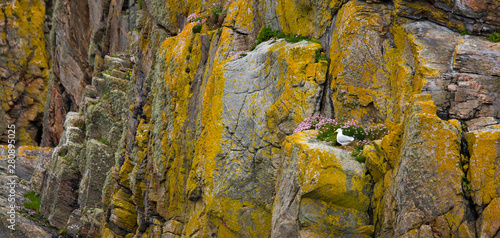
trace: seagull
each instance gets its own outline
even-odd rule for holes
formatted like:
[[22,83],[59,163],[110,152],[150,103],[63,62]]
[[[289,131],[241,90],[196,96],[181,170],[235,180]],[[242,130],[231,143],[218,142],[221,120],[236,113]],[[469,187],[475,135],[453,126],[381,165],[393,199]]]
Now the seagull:
[[347,136],[342,134],[342,128],[341,130],[340,128],[336,130],[337,134],[337,142],[342,145],[347,145],[351,143],[354,139],[353,137]]

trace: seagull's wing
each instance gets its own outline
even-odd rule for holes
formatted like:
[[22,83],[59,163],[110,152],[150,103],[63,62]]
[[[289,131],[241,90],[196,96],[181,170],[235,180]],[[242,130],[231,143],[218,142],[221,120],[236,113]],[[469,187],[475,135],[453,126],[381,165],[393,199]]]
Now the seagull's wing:
[[339,136],[338,134],[337,138],[337,142],[339,142],[341,144],[346,144],[351,142],[354,141],[354,138],[352,137],[341,135]]

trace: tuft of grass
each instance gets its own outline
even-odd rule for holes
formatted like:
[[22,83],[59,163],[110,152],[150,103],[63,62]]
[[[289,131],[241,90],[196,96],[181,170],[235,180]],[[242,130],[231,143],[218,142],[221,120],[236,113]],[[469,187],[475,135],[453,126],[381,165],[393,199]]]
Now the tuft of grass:
[[318,49],[316,52],[315,57],[315,61],[316,63],[322,61],[329,61],[328,57],[325,54],[321,49]]
[[62,228],[58,230],[58,234],[61,235],[66,235],[67,231],[67,228]]
[[101,137],[97,137],[96,140],[104,144],[109,145],[110,145],[110,142],[105,139]]
[[63,156],[62,159],[63,159],[69,163],[70,164],[72,164],[74,160],[74,159],[69,156]]
[[495,32],[493,33],[485,39],[491,42],[497,43],[500,42],[500,34],[499,32]]
[[461,30],[459,31],[462,36],[467,35],[469,35],[474,34],[470,31],[466,30]]
[[199,33],[201,32],[202,26],[201,24],[199,24],[195,25],[192,29],[192,31],[194,34]]
[[[255,49],[257,45],[258,45],[263,42],[267,41],[271,39],[277,39],[284,38],[287,42],[294,43],[299,42],[305,40],[310,41],[308,42],[320,43],[320,41],[312,39],[309,37],[298,34],[294,35],[286,34],[282,32],[277,30],[274,30],[270,27],[266,26],[264,27],[263,27],[259,33],[251,50]],[[271,43],[275,43],[275,40],[273,40]]]
[[366,159],[365,155],[364,157],[363,154],[363,148],[365,147],[361,146],[356,146],[354,151],[350,154],[355,158],[355,160],[361,163],[365,163]]
[[34,191],[31,191],[23,195],[31,201],[23,203],[23,206],[26,208],[37,211],[38,213],[40,206],[41,202],[41,198],[37,196],[36,195]]

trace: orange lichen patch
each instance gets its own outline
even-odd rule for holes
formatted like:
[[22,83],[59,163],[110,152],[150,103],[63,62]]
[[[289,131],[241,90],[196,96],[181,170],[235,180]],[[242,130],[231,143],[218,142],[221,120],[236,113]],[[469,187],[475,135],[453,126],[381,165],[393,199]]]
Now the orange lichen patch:
[[493,130],[479,130],[470,132],[466,135],[470,156],[469,169],[467,174],[467,178],[471,186],[473,200],[476,205],[483,206],[489,204],[494,199],[500,196],[500,163],[499,159],[500,153],[500,147],[498,146],[500,139],[500,129]]
[[500,198],[498,197],[491,201],[491,202],[484,210],[479,219],[478,224],[478,235],[481,237],[494,237],[496,233],[497,235],[499,228],[500,230],[500,220],[498,219],[500,216]]
[[[312,108],[309,108],[307,100],[317,93],[316,89],[305,91],[301,90],[297,90],[297,86],[306,84],[313,88],[317,88],[320,82],[324,82],[327,68],[328,62],[322,61],[315,63],[314,56],[315,52],[321,47],[319,44],[302,42],[289,47],[282,41],[272,46],[270,50],[278,52],[278,58],[282,59],[286,59],[287,74],[281,76],[278,83],[278,88],[282,91],[277,101],[273,103],[266,113],[267,117],[267,124],[269,131],[274,132],[278,131],[277,126],[288,117],[292,117],[297,125],[304,120],[305,117],[312,114]],[[276,137],[278,133],[273,133],[273,141],[280,142]]]
[[[390,87],[389,83],[390,73],[383,53],[380,49],[380,30],[389,20],[384,13],[389,13],[389,9],[384,8],[376,10],[369,4],[357,1],[349,1],[339,11],[336,18],[336,27],[332,35],[332,41],[330,51],[331,62],[329,71],[332,75],[331,89],[333,102],[337,119],[342,121],[354,118],[362,121],[379,120],[384,120],[391,109],[388,105],[392,98],[387,92]],[[391,47],[383,44],[384,50]]]
[[331,23],[333,17],[332,12],[342,7],[343,1],[335,0],[325,0],[315,1],[307,0],[303,1],[285,0],[278,0],[276,6],[276,12],[280,22],[281,28],[286,34],[297,34],[311,36],[314,38],[319,38],[324,34],[325,30]]
[[347,208],[353,208],[362,211],[367,211],[370,198],[364,192],[367,185],[371,183],[370,177],[359,171],[359,175],[349,175],[353,177],[348,179],[344,166],[347,166],[336,156],[344,156],[340,150],[326,145],[318,144],[308,143],[308,137],[312,135],[307,131],[289,136],[284,143],[284,158],[289,158],[298,162],[298,181],[301,187],[300,192],[301,196],[328,202]]
[[235,25],[235,27],[241,31],[246,32],[250,32],[255,28],[253,20],[254,20],[254,10],[252,1],[242,0],[239,0],[232,2],[228,10],[228,14],[225,20],[226,23],[230,23]]

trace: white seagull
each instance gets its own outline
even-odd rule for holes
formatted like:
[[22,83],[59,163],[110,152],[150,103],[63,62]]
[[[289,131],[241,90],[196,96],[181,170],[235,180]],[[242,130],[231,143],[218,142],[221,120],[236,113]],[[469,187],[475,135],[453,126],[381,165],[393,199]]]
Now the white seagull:
[[354,141],[354,138],[349,136],[343,135],[342,132],[342,128],[341,130],[340,128],[336,130],[337,134],[337,142],[342,145],[347,145]]

